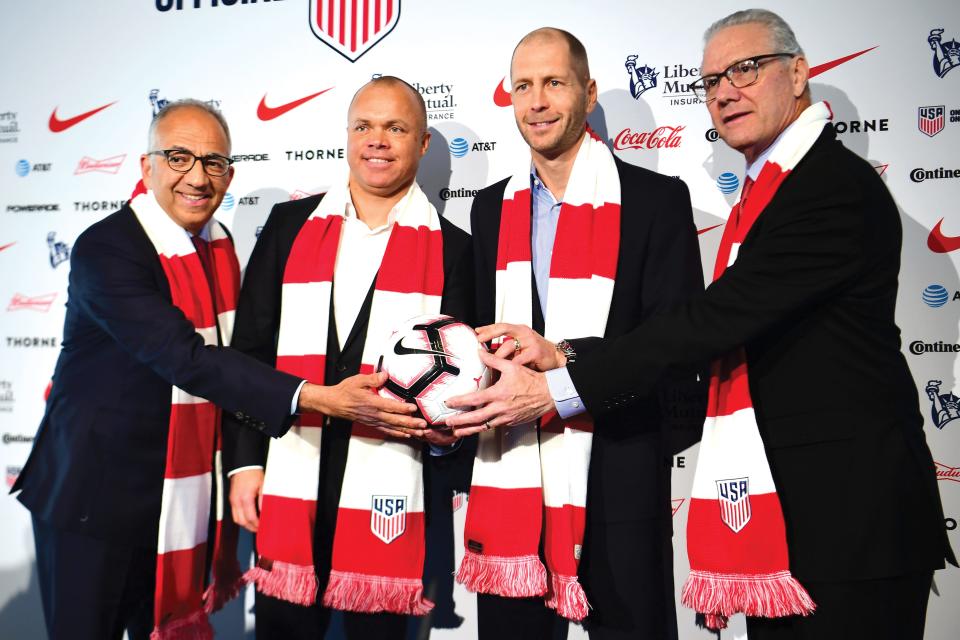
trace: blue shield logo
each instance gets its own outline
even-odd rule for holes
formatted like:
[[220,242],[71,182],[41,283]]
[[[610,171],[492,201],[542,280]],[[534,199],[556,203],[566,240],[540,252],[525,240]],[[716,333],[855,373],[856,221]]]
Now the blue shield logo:
[[405,530],[408,501],[407,496],[380,496],[374,495],[372,499],[371,518],[371,530],[375,536],[386,544],[390,544],[394,540],[403,534]]
[[751,519],[751,510],[749,498],[749,478],[736,478],[734,479],[720,480],[716,481],[720,506],[721,520],[735,533],[739,533]]

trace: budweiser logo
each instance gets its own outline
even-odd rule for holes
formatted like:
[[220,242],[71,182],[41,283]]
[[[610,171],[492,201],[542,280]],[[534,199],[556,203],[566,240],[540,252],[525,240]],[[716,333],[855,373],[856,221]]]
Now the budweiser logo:
[[950,467],[938,462],[935,462],[937,480],[946,480],[956,482],[960,482],[960,467]]
[[91,172],[99,172],[113,174],[117,174],[122,164],[126,157],[125,153],[105,159],[99,160],[84,156],[79,162],[75,171],[75,175]]
[[30,310],[47,313],[58,293],[52,293],[35,296],[26,296],[16,292],[8,306],[7,311],[26,310]]
[[655,129],[651,132],[633,132],[629,127],[623,130],[615,137],[614,146],[616,150],[633,149],[643,149],[678,148],[682,141],[681,132],[685,129],[684,125],[678,126],[662,126]]

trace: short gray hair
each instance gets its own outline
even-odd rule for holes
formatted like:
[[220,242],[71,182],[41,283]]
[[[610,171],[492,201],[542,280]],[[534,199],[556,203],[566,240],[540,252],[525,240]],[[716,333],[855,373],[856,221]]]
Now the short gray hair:
[[221,127],[225,135],[228,146],[228,154],[232,147],[230,133],[228,125],[224,117],[221,112],[210,104],[206,102],[189,98],[175,101],[170,103],[165,106],[154,116],[149,128],[148,135],[148,151],[153,151],[156,143],[156,131],[159,123],[171,114],[171,113],[184,108],[195,108],[203,111],[214,117]]
[[766,28],[770,36],[774,52],[801,56],[805,55],[788,23],[775,13],[768,10],[755,8],[735,12],[713,23],[704,33],[704,42],[705,46],[720,30],[730,27],[748,24],[761,24]]

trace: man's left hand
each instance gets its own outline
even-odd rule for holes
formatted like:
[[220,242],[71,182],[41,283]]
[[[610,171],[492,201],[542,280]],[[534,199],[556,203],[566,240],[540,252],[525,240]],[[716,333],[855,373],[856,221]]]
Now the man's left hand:
[[503,342],[495,353],[498,357],[509,358],[517,364],[526,365],[538,371],[546,371],[565,366],[566,358],[563,353],[558,350],[555,344],[544,338],[528,326],[505,323],[496,323],[477,328],[478,339],[482,342],[487,342],[503,337]]
[[446,423],[453,428],[454,436],[462,437],[492,428],[530,423],[556,407],[543,374],[506,359],[481,351],[479,356],[485,365],[500,372],[500,377],[497,383],[486,389],[448,399],[445,404],[453,408],[480,407],[474,410],[447,418]]

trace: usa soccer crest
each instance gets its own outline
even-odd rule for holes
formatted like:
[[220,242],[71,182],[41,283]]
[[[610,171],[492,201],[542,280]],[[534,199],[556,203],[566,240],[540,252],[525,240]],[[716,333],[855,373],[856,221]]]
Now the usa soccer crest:
[[371,530],[374,535],[386,544],[389,544],[405,532],[408,501],[406,496],[376,496],[372,496],[371,518]]
[[921,132],[930,137],[933,137],[943,130],[945,122],[945,105],[938,106],[926,106],[918,108],[918,127]]
[[367,52],[394,29],[399,19],[401,0],[364,0],[360,3],[356,0],[309,0],[309,20],[311,29],[317,38],[349,60],[354,62]]
[[721,519],[735,533],[739,533],[749,521],[751,517],[751,510],[749,498],[749,478],[737,478],[716,481]]

